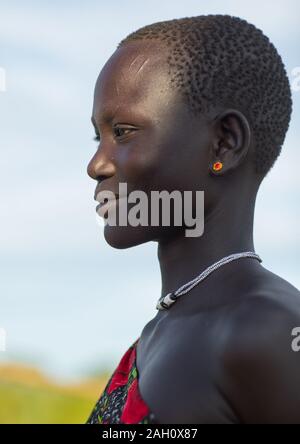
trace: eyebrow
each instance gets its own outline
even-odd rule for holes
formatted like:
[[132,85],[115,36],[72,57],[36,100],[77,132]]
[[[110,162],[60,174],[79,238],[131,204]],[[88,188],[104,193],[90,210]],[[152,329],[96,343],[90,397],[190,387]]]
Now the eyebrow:
[[[101,115],[100,119],[98,119],[100,123],[107,124],[111,123],[115,115],[115,113],[108,109],[105,109]],[[91,118],[92,123],[96,130],[97,127],[97,124],[95,119],[93,115]]]

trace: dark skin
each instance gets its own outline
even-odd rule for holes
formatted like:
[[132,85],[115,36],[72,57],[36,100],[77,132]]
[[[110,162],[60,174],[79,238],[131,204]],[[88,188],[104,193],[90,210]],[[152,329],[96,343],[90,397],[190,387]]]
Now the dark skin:
[[[148,193],[152,190],[205,190],[205,222],[203,236],[186,238],[183,227],[104,227],[105,241],[117,248],[126,248],[150,241],[157,241],[162,283],[161,295],[176,289],[196,276],[215,261],[235,252],[254,251],[253,236],[253,221],[256,196],[261,180],[253,171],[254,144],[250,126],[246,118],[239,110],[218,108],[205,115],[194,117],[179,95],[170,87],[166,63],[167,49],[160,44],[139,41],[128,44],[115,52],[101,71],[96,84],[92,120],[96,132],[100,137],[98,149],[88,165],[88,174],[98,182],[98,189],[117,192],[119,182],[128,183],[128,191],[143,190]],[[167,310],[161,311],[143,328],[137,348],[137,363],[140,393],[159,423],[300,423],[300,353],[291,351],[292,329],[300,325],[300,292],[288,282],[266,269],[255,259],[243,258],[220,267]],[[211,165],[220,159],[224,166],[220,172],[214,172]]]

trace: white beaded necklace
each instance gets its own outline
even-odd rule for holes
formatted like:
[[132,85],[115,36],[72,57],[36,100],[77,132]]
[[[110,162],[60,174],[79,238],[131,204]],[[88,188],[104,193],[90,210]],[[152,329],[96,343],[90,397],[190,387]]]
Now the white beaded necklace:
[[207,276],[218,268],[225,264],[243,257],[248,257],[256,259],[260,262],[263,260],[255,253],[250,251],[249,252],[235,253],[225,257],[216,262],[208,267],[199,275],[192,280],[183,285],[175,291],[168,294],[159,298],[156,307],[156,309],[160,310],[169,309],[171,305],[175,303],[179,297],[188,292],[207,277]]

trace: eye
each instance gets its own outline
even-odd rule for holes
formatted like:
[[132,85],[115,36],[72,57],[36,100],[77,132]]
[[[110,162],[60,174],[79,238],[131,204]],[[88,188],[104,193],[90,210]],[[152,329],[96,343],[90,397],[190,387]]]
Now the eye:
[[114,130],[115,137],[120,138],[129,134],[131,133],[129,132],[136,130],[133,128],[125,127],[115,126],[113,130]]
[[[113,129],[114,134],[116,138],[122,138],[122,137],[127,135],[131,132],[135,130],[135,128],[134,128],[115,126]],[[100,136],[100,135],[97,131],[93,139],[93,140],[99,143],[101,139]]]

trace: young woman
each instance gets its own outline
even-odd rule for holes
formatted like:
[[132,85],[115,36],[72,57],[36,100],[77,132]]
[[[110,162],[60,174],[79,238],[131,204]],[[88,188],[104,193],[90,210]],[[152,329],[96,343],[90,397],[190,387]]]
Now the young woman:
[[[157,314],[144,328],[140,336],[126,351],[89,418],[87,423],[257,423],[300,422],[300,355],[291,348],[293,328],[300,326],[300,292],[291,284],[263,267],[261,258],[254,252],[253,235],[253,221],[256,197],[259,186],[279,155],[289,123],[291,111],[291,94],[285,69],[275,48],[260,30],[243,20],[229,16],[211,15],[165,21],[144,27],[125,38],[103,68],[96,83],[92,120],[100,144],[88,167],[88,174],[98,182],[94,197],[107,190],[117,195],[117,200],[100,206],[101,215],[106,218],[110,209],[117,214],[130,193],[139,190],[150,196],[152,190],[174,192],[204,190],[204,231],[201,236],[187,236],[185,223],[179,226],[174,223],[174,211],[170,210],[171,222],[168,226],[106,224],[104,230],[105,240],[114,248],[127,248],[150,241],[157,242],[162,281],[162,289]],[[127,194],[121,196],[118,191],[120,183],[126,183]],[[198,200],[193,198],[193,210]]]

